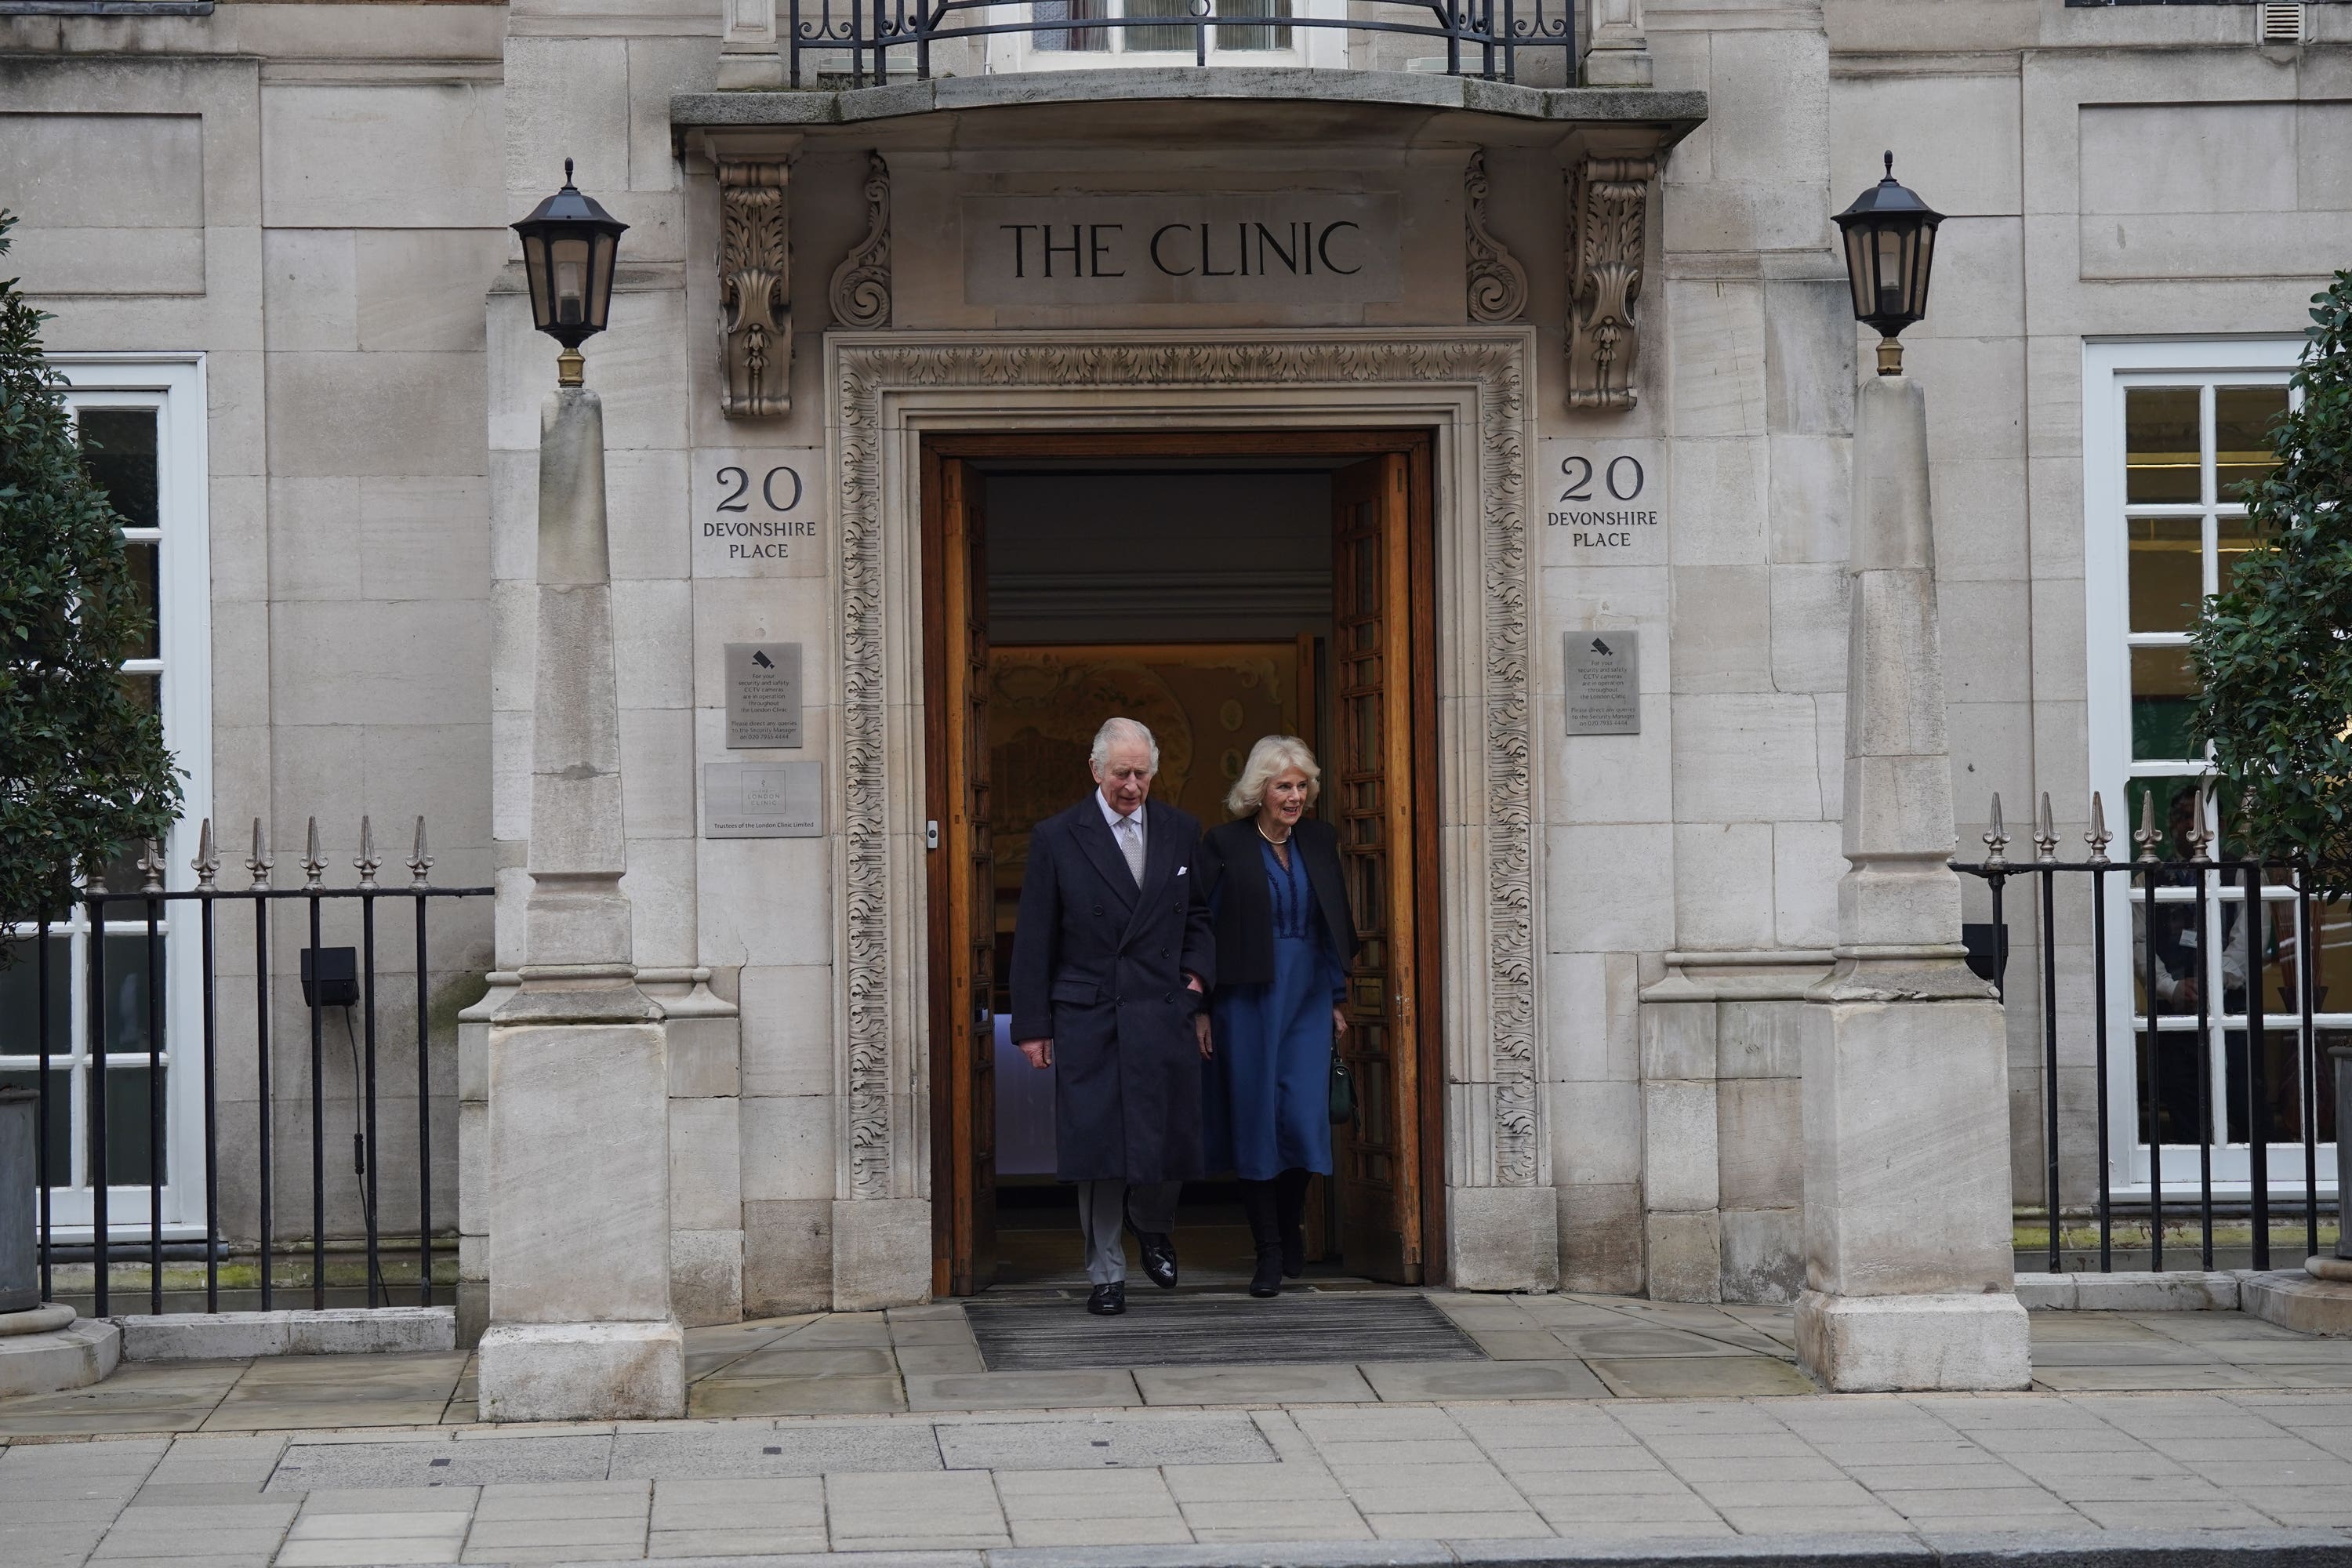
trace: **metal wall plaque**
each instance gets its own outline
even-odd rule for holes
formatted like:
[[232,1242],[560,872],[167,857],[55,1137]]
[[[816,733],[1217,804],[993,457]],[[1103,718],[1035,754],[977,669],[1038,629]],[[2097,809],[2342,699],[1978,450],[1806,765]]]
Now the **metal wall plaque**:
[[803,647],[799,643],[772,642],[725,644],[727,695],[726,745],[727,749],[796,748],[803,744]]
[[704,837],[710,838],[814,837],[823,836],[823,764],[816,762],[780,762],[776,763],[709,763],[704,764]]
[[1565,686],[1568,735],[1640,733],[1641,726],[1637,632],[1629,628],[1566,633]]

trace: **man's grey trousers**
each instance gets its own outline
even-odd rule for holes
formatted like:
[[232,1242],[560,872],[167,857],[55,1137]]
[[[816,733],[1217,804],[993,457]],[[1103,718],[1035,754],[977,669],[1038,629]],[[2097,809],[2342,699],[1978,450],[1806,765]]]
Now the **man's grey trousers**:
[[1122,1282],[1128,1275],[1121,1225],[1129,1216],[1139,1232],[1171,1234],[1182,1185],[1181,1181],[1130,1184],[1119,1178],[1076,1182],[1079,1223],[1086,1246],[1086,1268],[1090,1283],[1097,1285]]

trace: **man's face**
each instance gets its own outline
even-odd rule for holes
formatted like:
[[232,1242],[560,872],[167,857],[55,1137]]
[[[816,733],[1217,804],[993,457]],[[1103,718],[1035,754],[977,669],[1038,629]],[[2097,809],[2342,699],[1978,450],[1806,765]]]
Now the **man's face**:
[[1149,746],[1130,739],[1116,741],[1110,745],[1102,763],[1092,771],[1107,802],[1116,813],[1125,816],[1140,808],[1147,798],[1153,775]]

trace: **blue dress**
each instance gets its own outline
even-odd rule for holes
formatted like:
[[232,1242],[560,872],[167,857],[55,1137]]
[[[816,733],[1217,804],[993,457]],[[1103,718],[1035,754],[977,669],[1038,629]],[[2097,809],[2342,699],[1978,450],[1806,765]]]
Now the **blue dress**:
[[1270,983],[1218,987],[1211,1002],[1215,1055],[1207,1065],[1203,1110],[1209,1167],[1232,1170],[1244,1180],[1270,1180],[1287,1168],[1302,1168],[1327,1175],[1333,1170],[1328,1089],[1333,1041],[1331,1009],[1346,1000],[1346,973],[1333,952],[1299,854],[1293,853],[1288,868],[1261,838],[1261,861],[1268,879],[1274,936],[1274,978]]

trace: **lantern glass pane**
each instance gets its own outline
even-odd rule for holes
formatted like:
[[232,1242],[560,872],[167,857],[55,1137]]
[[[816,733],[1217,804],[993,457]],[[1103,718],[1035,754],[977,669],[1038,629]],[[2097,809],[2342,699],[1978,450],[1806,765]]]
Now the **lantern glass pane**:
[[1912,259],[1909,289],[1909,313],[1923,320],[1927,310],[1927,300],[1936,229],[1932,226],[1922,223],[1915,232],[1915,254]]
[[589,279],[590,245],[585,235],[572,234],[557,237],[550,247],[551,289],[555,324],[576,325],[585,321]]
[[617,236],[601,232],[593,237],[593,283],[589,300],[592,323],[600,331],[606,327],[613,285],[617,247]]
[[1874,256],[1876,315],[1901,315],[1905,307],[1903,286],[1903,236],[1899,230],[1889,227],[1877,231]]
[[1857,226],[1845,230],[1846,259],[1854,313],[1858,321],[1872,313],[1874,298],[1874,286],[1871,279],[1869,264],[1870,233],[1866,227]]
[[535,327],[542,331],[552,322],[552,316],[549,292],[549,269],[546,241],[539,235],[525,235],[522,242]]

